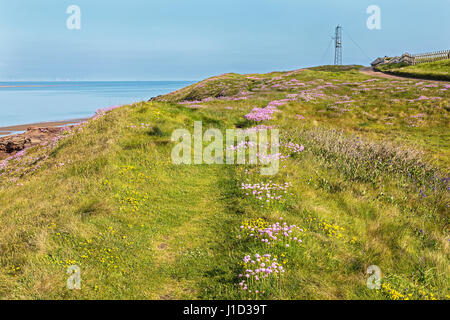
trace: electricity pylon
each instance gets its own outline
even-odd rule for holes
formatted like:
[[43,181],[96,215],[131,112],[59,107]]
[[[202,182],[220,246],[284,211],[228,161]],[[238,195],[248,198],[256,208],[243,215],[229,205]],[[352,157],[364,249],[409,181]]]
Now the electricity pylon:
[[335,40],[335,56],[334,65],[342,65],[342,26],[338,25],[336,28],[334,40]]

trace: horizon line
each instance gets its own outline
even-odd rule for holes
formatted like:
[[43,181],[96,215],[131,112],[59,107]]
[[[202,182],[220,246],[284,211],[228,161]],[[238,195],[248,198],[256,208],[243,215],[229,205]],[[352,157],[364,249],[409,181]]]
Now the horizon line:
[[182,80],[36,80],[38,79],[26,80],[22,79],[18,80],[8,80],[0,79],[0,82],[190,82],[201,81],[199,80],[194,80],[190,79]]

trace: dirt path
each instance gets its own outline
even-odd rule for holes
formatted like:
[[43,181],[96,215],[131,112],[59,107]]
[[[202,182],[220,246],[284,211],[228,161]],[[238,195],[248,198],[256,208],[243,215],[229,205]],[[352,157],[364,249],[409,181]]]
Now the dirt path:
[[415,78],[409,77],[405,77],[396,75],[388,74],[383,72],[377,71],[370,67],[364,67],[366,68],[361,68],[359,71],[364,74],[371,76],[389,79],[404,80],[428,81],[433,82],[440,83],[444,83],[448,84],[450,82],[446,81],[435,80],[425,79]]

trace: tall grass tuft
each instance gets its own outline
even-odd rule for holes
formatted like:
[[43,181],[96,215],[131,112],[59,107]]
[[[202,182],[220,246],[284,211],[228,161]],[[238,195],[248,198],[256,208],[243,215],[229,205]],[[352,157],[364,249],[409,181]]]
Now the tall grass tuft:
[[406,179],[419,188],[428,188],[434,190],[448,190],[449,180],[443,172],[426,158],[423,152],[416,149],[396,145],[389,141],[370,141],[362,137],[347,134],[343,131],[324,128],[309,128],[305,126],[295,132],[306,149],[311,152],[326,164],[339,170],[350,180],[378,184],[387,175]]

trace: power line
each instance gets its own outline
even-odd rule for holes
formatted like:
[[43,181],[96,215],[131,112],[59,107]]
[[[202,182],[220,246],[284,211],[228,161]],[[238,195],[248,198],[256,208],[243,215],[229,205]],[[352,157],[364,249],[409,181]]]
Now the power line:
[[357,44],[346,30],[344,30],[346,35],[350,38],[350,39],[359,49],[366,57],[369,61],[370,59],[370,58],[361,47]]
[[330,48],[333,41],[333,39],[330,39],[330,41],[327,49],[326,50],[326,51],[321,60],[321,63],[320,64],[322,65],[324,61],[324,60],[326,57],[328,53]]

